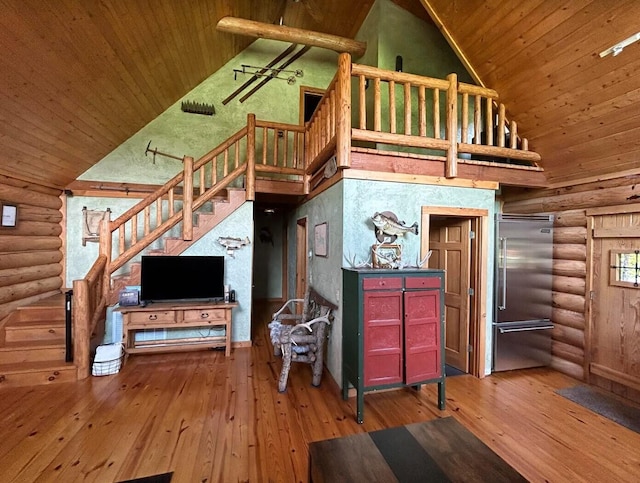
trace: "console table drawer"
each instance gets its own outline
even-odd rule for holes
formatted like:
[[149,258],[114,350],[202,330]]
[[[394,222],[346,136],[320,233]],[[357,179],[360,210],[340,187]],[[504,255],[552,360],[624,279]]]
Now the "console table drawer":
[[132,312],[128,314],[130,324],[138,324],[159,323],[157,322],[166,323],[175,323],[175,313],[172,311],[160,311],[156,312]]
[[225,319],[225,309],[201,309],[199,310],[184,310],[184,321],[219,321],[223,323]]

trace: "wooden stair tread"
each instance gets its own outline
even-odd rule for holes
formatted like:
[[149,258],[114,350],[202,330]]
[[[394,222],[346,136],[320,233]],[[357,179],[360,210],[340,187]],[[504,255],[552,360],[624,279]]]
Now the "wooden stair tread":
[[75,364],[62,361],[34,361],[32,362],[10,363],[0,363],[0,374],[7,373],[26,373],[39,371],[62,370],[75,370]]
[[12,329],[14,330],[36,328],[55,327],[57,328],[61,327],[65,327],[66,323],[64,319],[53,318],[46,320],[32,320],[22,321],[18,320],[9,322],[5,325],[5,329]]
[[42,299],[25,306],[18,307],[17,311],[41,310],[44,308],[60,308],[65,306],[65,293],[59,293]]
[[61,339],[60,342],[56,342],[49,340],[20,341],[18,342],[7,342],[2,346],[0,346],[0,352],[5,352],[19,350],[27,350],[50,349],[55,349],[59,348],[64,345],[64,339]]

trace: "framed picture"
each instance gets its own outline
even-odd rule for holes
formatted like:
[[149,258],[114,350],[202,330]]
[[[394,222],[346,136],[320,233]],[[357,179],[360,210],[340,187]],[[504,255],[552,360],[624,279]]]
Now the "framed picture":
[[373,268],[383,268],[387,269],[398,268],[397,265],[401,258],[402,250],[402,246],[398,244],[380,244],[378,245],[372,245],[372,256],[371,254]]
[[17,206],[10,204],[2,204],[1,209],[1,219],[0,226],[5,227],[16,227],[17,223]]
[[319,224],[315,225],[314,234],[314,252],[316,256],[327,257],[328,255],[328,227],[326,222]]

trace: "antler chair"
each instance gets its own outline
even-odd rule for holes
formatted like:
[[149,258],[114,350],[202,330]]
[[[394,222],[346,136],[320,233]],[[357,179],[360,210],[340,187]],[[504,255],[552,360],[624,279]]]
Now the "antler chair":
[[[333,320],[332,311],[338,307],[320,295],[312,288],[308,288],[304,299],[289,299],[273,316],[273,321],[269,324],[271,340],[274,347],[274,355],[282,355],[282,369],[279,377],[278,388],[280,392],[286,391],[291,362],[304,362],[312,365],[312,385],[319,386],[321,381],[323,366],[324,342],[327,337],[327,328]],[[302,314],[295,314],[296,305],[303,303]]]

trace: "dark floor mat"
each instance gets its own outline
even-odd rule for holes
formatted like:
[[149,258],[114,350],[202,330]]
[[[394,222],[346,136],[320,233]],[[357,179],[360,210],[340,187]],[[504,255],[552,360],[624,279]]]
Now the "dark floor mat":
[[168,473],[160,474],[124,481],[120,483],[170,483],[172,478],[173,472]]
[[466,374],[465,372],[458,369],[454,367],[447,365],[445,367],[445,373],[446,377],[450,377],[460,375]]
[[556,392],[564,397],[624,426],[636,432],[640,433],[640,408],[623,402],[618,398],[612,395],[609,395],[604,392],[586,385],[580,385],[572,387],[558,390]]

